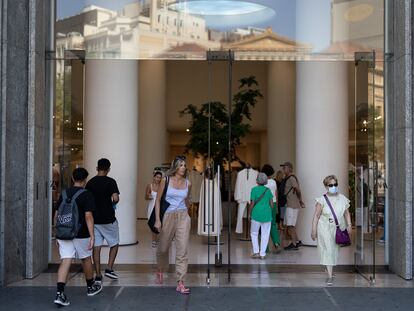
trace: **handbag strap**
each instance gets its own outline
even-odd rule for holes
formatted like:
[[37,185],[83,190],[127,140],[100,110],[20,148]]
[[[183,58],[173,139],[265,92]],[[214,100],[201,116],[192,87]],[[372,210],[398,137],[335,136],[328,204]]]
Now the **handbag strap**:
[[269,189],[268,190],[267,186],[265,190],[258,199],[254,201],[255,205],[262,200],[264,196]]
[[164,199],[166,196],[169,184],[169,178],[167,175],[165,178],[166,180],[163,193],[161,198]]
[[339,227],[339,223],[333,208],[330,201],[327,196],[328,195],[324,194],[324,197],[332,213],[337,227]]

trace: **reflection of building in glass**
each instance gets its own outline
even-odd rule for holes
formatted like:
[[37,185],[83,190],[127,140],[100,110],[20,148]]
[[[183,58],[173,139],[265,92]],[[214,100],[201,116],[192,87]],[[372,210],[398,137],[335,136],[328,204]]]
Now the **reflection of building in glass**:
[[372,51],[374,49],[378,52],[382,52],[384,39],[384,4],[382,0],[360,0],[348,1],[334,0],[332,6],[332,40],[333,44],[347,44],[356,48],[351,53],[363,50],[368,50]]
[[77,36],[76,48],[84,48],[87,53],[87,58],[147,58],[152,57],[160,52],[169,48],[191,43],[196,43],[206,49],[219,47],[219,43],[209,40],[208,32],[203,18],[170,10],[165,3],[163,7],[158,6],[156,1],[146,1],[125,6],[118,12],[94,6],[87,6],[80,14],[63,19],[57,22],[57,45],[58,57],[63,55],[62,49],[73,47],[73,37]]
[[[297,59],[304,59],[306,54],[311,52],[310,46],[298,44],[294,41],[276,34],[269,29],[264,29],[255,27],[237,28],[231,31],[221,31],[207,28],[205,19],[201,17],[174,10],[169,5],[171,1],[154,1],[147,0],[127,5],[118,11],[110,10],[95,6],[87,6],[80,14],[59,20],[56,25],[57,35],[57,58],[62,58],[65,49],[86,49],[86,58],[129,58],[133,59],[160,58],[186,59],[205,58],[205,52],[210,49],[233,49],[241,55],[237,59],[247,59],[245,53],[249,53],[249,59],[263,60],[268,59],[290,60]],[[251,51],[255,51],[254,56]]]

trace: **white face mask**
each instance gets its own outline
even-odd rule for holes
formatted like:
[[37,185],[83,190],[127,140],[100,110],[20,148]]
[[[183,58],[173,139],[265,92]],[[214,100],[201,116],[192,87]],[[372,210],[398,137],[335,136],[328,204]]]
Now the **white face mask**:
[[336,194],[338,191],[338,187],[334,186],[333,187],[329,187],[328,189],[329,193],[334,194]]

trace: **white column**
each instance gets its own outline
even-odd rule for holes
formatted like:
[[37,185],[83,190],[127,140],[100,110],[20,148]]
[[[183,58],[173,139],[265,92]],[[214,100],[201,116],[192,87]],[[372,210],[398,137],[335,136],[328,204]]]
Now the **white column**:
[[310,62],[298,62],[297,67],[297,95],[296,118],[296,171],[300,184],[306,208],[300,211],[297,227],[298,236],[304,244],[311,245],[316,244],[310,238],[312,218],[315,208],[315,198],[322,195],[326,191],[322,183],[323,179],[328,175],[333,174],[338,177],[340,192],[347,196],[348,192],[348,89],[347,62]]
[[109,175],[117,181],[120,192],[120,201],[117,207],[116,214],[119,223],[120,233],[120,244],[128,244],[137,242],[136,233],[137,173],[138,157],[138,60],[86,60],[86,96],[84,112],[84,152],[85,166],[89,172],[91,177],[96,174],[97,159],[104,157],[111,161],[111,170]]
[[277,171],[281,163],[288,161],[295,163],[295,151],[296,147],[295,142],[295,97],[296,75],[294,62],[280,61],[269,62],[268,73],[268,85],[267,89],[268,105],[267,121],[268,161]]
[[139,99],[139,147],[140,153],[138,157],[138,217],[143,218],[147,217],[147,201],[145,201],[145,186],[152,181],[152,173],[154,167],[159,166],[167,161],[167,145],[166,114],[166,61],[140,61],[139,70],[139,84],[140,88]]

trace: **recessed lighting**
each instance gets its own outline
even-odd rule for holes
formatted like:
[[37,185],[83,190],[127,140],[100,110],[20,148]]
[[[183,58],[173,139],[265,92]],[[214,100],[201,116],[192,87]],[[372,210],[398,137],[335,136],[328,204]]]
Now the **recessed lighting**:
[[353,22],[358,22],[364,20],[373,14],[374,10],[373,6],[369,4],[360,4],[351,7],[344,13],[344,17],[346,21]]
[[187,127],[186,132],[190,132],[190,129],[188,128]]
[[208,16],[206,15],[236,15],[254,13],[268,8],[264,6],[256,3],[244,1],[220,0],[210,0],[208,1],[202,0],[198,1],[187,1],[171,4],[169,6],[170,8],[187,14]]
[[252,26],[258,24],[262,24],[272,19],[277,13],[271,8],[257,3],[246,1],[222,0],[192,0],[190,1],[183,1],[170,4],[168,8],[186,14],[197,16],[201,18],[205,21],[207,27],[212,27],[218,29],[224,29],[236,27],[243,27]]

